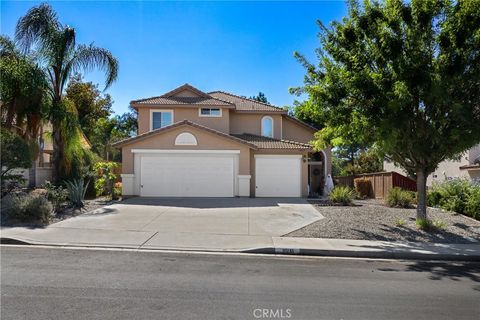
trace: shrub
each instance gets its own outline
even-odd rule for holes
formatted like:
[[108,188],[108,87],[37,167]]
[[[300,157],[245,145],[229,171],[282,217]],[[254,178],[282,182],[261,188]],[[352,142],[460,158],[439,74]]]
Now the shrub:
[[410,208],[411,208],[413,203],[414,203],[414,197],[411,192],[402,189],[398,187],[393,187],[389,192],[386,198],[386,203],[389,207]]
[[45,197],[39,196],[30,195],[22,194],[17,195],[11,195],[5,202],[5,209],[9,220],[17,220],[23,222],[35,222],[48,223],[51,217],[53,210],[52,206]]
[[67,200],[68,194],[68,190],[64,188],[61,186],[56,187],[58,186],[53,185],[50,181],[46,181],[43,186],[47,191],[47,198],[52,204],[55,211],[58,211],[61,207],[63,203]]
[[442,209],[468,215],[476,219],[480,219],[480,183],[472,183],[465,179],[454,179],[440,183],[436,183],[428,190],[427,197],[427,201],[428,205],[442,208]]
[[42,188],[37,188],[33,190],[29,193],[33,196],[41,196],[46,198],[48,193],[48,191],[46,189]]
[[332,202],[337,203],[344,205],[351,205],[355,196],[356,195],[354,190],[348,187],[344,186],[337,186],[329,193],[329,198]]
[[416,222],[417,227],[422,230],[426,231],[430,231],[435,230],[445,229],[446,225],[446,223],[440,220],[436,220],[434,221],[427,219],[417,219]]
[[116,182],[114,185],[114,192],[115,198],[117,198],[121,196],[122,194],[122,182]]
[[354,181],[355,189],[358,195],[363,198],[373,198],[373,189],[371,181],[367,179],[363,178],[355,178]]
[[472,187],[472,189],[470,193],[467,197],[465,208],[465,213],[470,216],[476,219],[480,220],[480,183]]
[[405,220],[401,219],[397,219],[395,223],[397,227],[398,226],[401,227],[401,226],[405,226],[406,222]]
[[433,221],[433,227],[437,229],[445,229],[446,225],[446,223],[440,220],[437,220]]
[[433,189],[429,189],[427,192],[427,198],[426,196],[427,205],[433,207],[439,207],[442,200],[442,194],[437,190]]
[[418,228],[425,231],[429,231],[433,229],[434,227],[434,226],[431,220],[427,219],[417,219],[416,222],[417,228]]
[[112,199],[116,197],[114,184],[118,177],[115,173],[115,169],[119,167],[119,164],[115,162],[99,162],[94,165],[94,169],[96,170],[97,174],[97,178],[95,182],[95,188],[97,192],[97,196],[104,195],[110,195]]
[[75,179],[77,180],[65,181],[69,195],[69,198],[70,202],[74,207],[79,208],[83,207],[83,202],[88,185],[89,181],[85,184],[83,179]]
[[24,180],[21,175],[12,173],[15,168],[21,168],[28,169],[32,164],[32,154],[28,143],[21,137],[17,134],[4,128],[1,128],[0,133],[0,158],[1,180],[0,178],[2,196],[11,192]]

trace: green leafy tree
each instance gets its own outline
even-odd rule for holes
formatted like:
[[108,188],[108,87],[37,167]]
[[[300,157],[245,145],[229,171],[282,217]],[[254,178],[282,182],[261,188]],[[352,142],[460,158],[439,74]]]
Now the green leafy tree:
[[73,102],[78,113],[78,118],[81,129],[87,138],[91,140],[92,133],[98,120],[110,117],[112,113],[112,106],[113,102],[109,94],[102,94],[96,85],[91,82],[83,82],[82,78],[80,74],[76,74],[70,78],[66,91],[66,97]]
[[325,115],[327,129],[332,135],[319,133],[316,138],[323,143],[328,143],[336,138],[348,141],[348,132],[353,133],[368,143],[376,143],[381,151],[410,174],[416,176],[418,193],[417,220],[421,221],[427,219],[425,198],[427,176],[434,171],[440,162],[453,157],[478,143],[480,138],[480,1],[450,1],[416,0],[405,2],[397,0],[383,2],[365,2],[362,6],[354,1],[350,1],[348,15],[340,22],[333,22],[330,28],[319,22],[321,47],[318,51],[319,63],[314,66],[298,53],[297,57],[307,70],[304,88],[296,89],[296,93],[304,92],[308,94],[314,106]]
[[[1,126],[17,133],[26,141],[31,151],[31,161],[34,162],[40,153],[41,145],[39,142],[43,137],[42,132],[42,127],[46,119],[48,107],[47,90],[47,85],[44,75],[43,70],[37,65],[33,56],[22,53],[12,40],[4,36],[0,36],[0,95],[1,117]],[[31,187],[35,185],[35,165],[31,165],[29,169],[30,173],[29,182]]]
[[30,9],[17,23],[15,37],[22,49],[26,52],[33,50],[42,62],[49,88],[49,92],[51,99],[50,120],[52,124],[54,180],[58,182],[61,178],[61,164],[65,157],[65,137],[62,133],[65,126],[65,119],[71,111],[63,101],[64,97],[64,90],[70,77],[77,72],[99,69],[104,71],[106,76],[105,86],[109,87],[116,79],[118,74],[118,62],[108,50],[91,45],[77,45],[75,29],[60,23],[56,13],[49,4],[43,3]]
[[35,62],[33,57],[28,55],[22,54],[13,41],[6,37],[0,35],[0,100],[2,115],[2,127],[13,130],[23,137],[30,145],[33,150],[38,147],[37,140],[40,133],[41,126],[46,116],[47,106],[46,96],[47,90],[47,84],[45,80],[43,71]]
[[[356,133],[357,128],[350,125],[331,127],[327,126],[327,115],[323,109],[318,108],[313,99],[311,98],[303,102],[295,101],[293,108],[293,116],[320,129],[315,135],[319,138],[313,142],[315,149],[320,150],[326,148],[329,144],[334,144],[333,155],[336,159],[334,176],[339,175],[344,175],[355,174],[356,161],[361,153],[367,150],[371,143],[366,139]],[[298,90],[292,89],[291,93],[296,94]],[[350,168],[349,171],[345,169]]]
[[91,138],[92,147],[93,151],[97,153],[103,159],[108,161],[113,160],[118,160],[117,158],[119,151],[112,147],[112,143],[120,140],[119,134],[116,128],[118,124],[116,118],[100,118],[97,122],[92,133]]
[[130,106],[130,111],[123,114],[115,117],[116,119],[116,128],[118,135],[117,139],[122,139],[135,136],[138,131],[138,112]]
[[31,164],[31,152],[29,146],[24,139],[23,139],[17,134],[9,130],[2,128],[0,136],[0,151],[1,149],[0,157],[1,179],[2,185],[8,180],[13,179],[17,179],[20,177],[11,174],[12,170],[16,168],[29,168]]
[[264,103],[265,103],[269,104],[268,100],[263,92],[259,92],[258,95],[249,97],[249,99],[250,99]]
[[334,176],[342,176],[369,173],[379,172],[383,171],[383,159],[382,157],[375,148],[366,149],[361,151],[355,150],[355,154],[350,154],[347,150],[345,151],[337,147],[333,150],[332,171]]

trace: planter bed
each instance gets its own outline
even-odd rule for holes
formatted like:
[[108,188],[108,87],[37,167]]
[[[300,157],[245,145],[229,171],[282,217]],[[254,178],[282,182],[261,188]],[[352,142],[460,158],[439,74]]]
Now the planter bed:
[[[312,200],[312,204],[325,218],[290,233],[284,236],[295,237],[326,238],[395,241],[429,242],[444,243],[465,243],[480,242],[480,222],[468,217],[434,208],[428,208],[428,218],[434,221],[440,220],[445,224],[444,228],[427,232],[418,229],[415,223],[416,209],[388,208],[382,201],[374,200],[355,200],[356,206],[326,206],[324,202],[316,204]],[[404,225],[397,225],[397,221],[403,221]]]
[[3,227],[30,227],[34,228],[39,227],[44,227],[49,224],[51,224],[92,211],[99,208],[121,201],[121,199],[117,200],[112,200],[108,197],[104,196],[93,199],[84,200],[84,208],[75,208],[67,206],[62,207],[60,210],[53,214],[48,224],[46,224],[31,222],[8,221],[4,218],[4,214],[2,214],[1,225]]

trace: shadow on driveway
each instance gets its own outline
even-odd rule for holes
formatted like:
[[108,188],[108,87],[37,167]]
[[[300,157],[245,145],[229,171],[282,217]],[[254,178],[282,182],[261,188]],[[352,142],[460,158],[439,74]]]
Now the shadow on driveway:
[[122,204],[128,205],[155,206],[180,207],[187,208],[206,209],[229,208],[256,207],[276,207],[280,204],[307,204],[306,199],[300,198],[239,198],[241,197],[233,198],[185,198],[177,197],[179,198],[147,197],[131,197],[119,203]]

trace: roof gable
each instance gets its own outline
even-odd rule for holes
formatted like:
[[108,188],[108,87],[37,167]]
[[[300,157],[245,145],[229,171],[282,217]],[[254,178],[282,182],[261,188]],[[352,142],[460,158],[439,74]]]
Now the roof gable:
[[248,146],[253,149],[257,149],[257,146],[254,144],[236,137],[230,135],[210,128],[188,120],[184,120],[171,124],[171,125],[153,130],[134,137],[125,139],[111,145],[115,147],[120,148],[131,143],[157,135],[166,132],[184,125],[196,128],[219,136]]
[[197,97],[212,98],[211,96],[204,92],[194,87],[189,84],[185,84],[181,86],[162,95],[161,97],[169,98],[174,97]]

